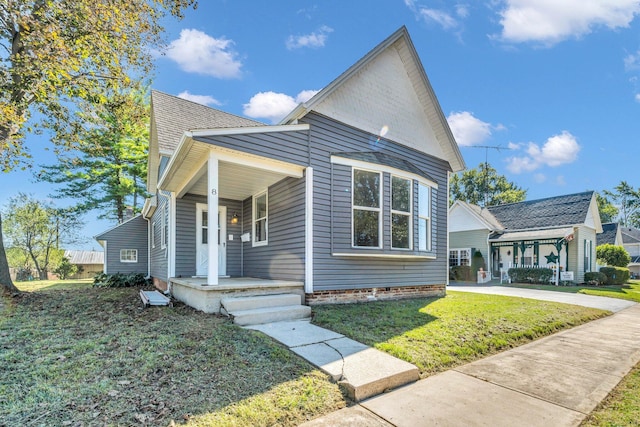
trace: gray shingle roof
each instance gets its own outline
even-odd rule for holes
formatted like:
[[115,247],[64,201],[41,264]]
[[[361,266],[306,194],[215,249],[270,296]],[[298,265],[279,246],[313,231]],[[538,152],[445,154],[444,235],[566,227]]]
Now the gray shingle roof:
[[264,126],[264,123],[241,117],[190,101],[155,90],[153,90],[151,96],[151,104],[154,122],[157,130],[158,144],[160,152],[173,152],[185,131],[200,129],[233,128],[256,126]]
[[640,243],[640,230],[635,228],[623,227],[622,226],[621,231],[622,239],[624,244],[627,244]]
[[415,175],[421,176],[433,182],[437,182],[426,173],[411,163],[403,159],[389,155],[377,152],[340,152],[332,154],[341,157],[386,166],[412,173]]
[[604,244],[609,244],[616,245],[616,237],[618,225],[617,223],[606,223],[601,225],[604,232],[597,234],[597,246]]
[[585,223],[594,191],[580,193],[522,202],[488,207],[487,208],[502,225],[508,230],[519,230],[552,227],[560,227]]

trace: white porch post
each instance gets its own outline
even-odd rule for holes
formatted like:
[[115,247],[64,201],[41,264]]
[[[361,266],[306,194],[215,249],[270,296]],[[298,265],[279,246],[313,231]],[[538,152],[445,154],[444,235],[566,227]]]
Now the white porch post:
[[218,162],[218,158],[212,150],[209,154],[208,165],[208,191],[207,195],[208,205],[208,260],[207,285],[217,285],[219,273],[218,268],[218,215],[219,195]]
[[305,176],[305,258],[305,285],[304,287],[305,293],[313,293],[313,168],[307,166]]

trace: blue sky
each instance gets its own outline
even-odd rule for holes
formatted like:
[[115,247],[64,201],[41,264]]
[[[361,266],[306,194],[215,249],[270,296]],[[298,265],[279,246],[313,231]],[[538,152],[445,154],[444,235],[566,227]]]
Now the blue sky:
[[[152,88],[267,123],[274,123],[330,82],[403,24],[407,27],[446,117],[455,135],[468,168],[474,168],[488,156],[488,161],[511,181],[528,190],[528,200],[590,190],[613,189],[622,179],[639,188],[636,171],[640,148],[640,0],[566,0],[555,2],[540,0],[491,0],[487,2],[453,2],[448,0],[322,1],[233,1],[201,0],[198,9],[187,11],[185,20],[167,22],[167,52],[156,54],[156,69]],[[0,175],[0,205],[21,190],[44,199],[56,189],[49,184],[33,183],[29,171]],[[95,220],[97,213],[86,216],[84,248],[99,248],[90,238],[114,224]],[[48,144],[46,137],[28,136],[27,141],[38,163],[52,163],[55,158],[40,149]],[[497,145],[501,150],[477,148]]]

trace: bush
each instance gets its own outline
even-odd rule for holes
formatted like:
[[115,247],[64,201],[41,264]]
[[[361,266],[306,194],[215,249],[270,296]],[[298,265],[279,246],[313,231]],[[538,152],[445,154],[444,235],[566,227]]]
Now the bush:
[[451,274],[456,281],[471,281],[472,279],[471,270],[471,266],[452,266],[450,272],[451,270]]
[[585,283],[594,286],[599,286],[604,285],[606,284],[608,280],[607,275],[601,272],[586,272],[584,275],[584,279]]
[[549,282],[553,277],[553,270],[549,268],[511,268],[508,270],[508,274],[512,281],[512,282],[527,283],[532,283],[545,284]]
[[68,258],[63,257],[59,265],[53,272],[58,275],[61,280],[65,280],[72,276],[78,272],[78,266],[70,263]]
[[125,274],[121,273],[110,274],[100,273],[94,277],[93,287],[123,288],[130,287],[142,287],[149,286],[151,283],[150,279],[145,278],[144,274],[138,273]]
[[600,272],[607,276],[607,285],[623,285],[628,281],[630,277],[630,273],[629,269],[620,267],[601,267]]
[[471,270],[474,275],[481,269],[486,270],[486,267],[484,258],[481,252],[476,250],[472,258]]
[[607,244],[596,246],[596,257],[599,262],[608,266],[617,267],[627,267],[631,260],[629,253],[622,246]]

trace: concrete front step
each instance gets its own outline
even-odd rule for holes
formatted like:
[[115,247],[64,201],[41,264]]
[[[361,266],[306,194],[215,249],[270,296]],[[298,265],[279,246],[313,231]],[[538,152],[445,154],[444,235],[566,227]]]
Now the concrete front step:
[[306,319],[310,318],[311,314],[311,307],[302,305],[291,305],[287,306],[267,307],[247,310],[236,311],[228,312],[233,319],[234,323],[242,326],[255,325],[277,322]]
[[302,297],[298,294],[273,294],[271,295],[265,295],[238,297],[233,297],[223,298],[221,301],[221,305],[227,313],[233,313],[238,311],[242,311],[270,307],[276,307],[298,305],[302,304]]

